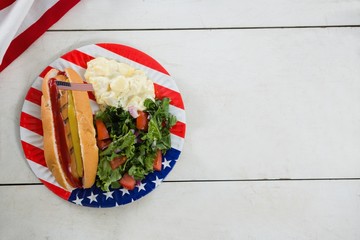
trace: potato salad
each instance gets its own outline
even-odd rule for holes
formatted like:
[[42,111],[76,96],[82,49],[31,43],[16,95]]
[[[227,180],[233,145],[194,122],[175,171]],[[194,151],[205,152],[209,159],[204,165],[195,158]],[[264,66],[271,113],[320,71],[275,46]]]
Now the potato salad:
[[98,104],[107,106],[120,107],[125,110],[129,110],[129,108],[134,108],[141,111],[145,109],[144,104],[145,99],[150,99],[154,100],[155,96],[153,83],[142,70],[136,69],[125,63],[122,63],[102,57],[98,57],[88,62],[88,66],[85,74],[85,78],[87,82],[92,84],[94,88],[96,100]]

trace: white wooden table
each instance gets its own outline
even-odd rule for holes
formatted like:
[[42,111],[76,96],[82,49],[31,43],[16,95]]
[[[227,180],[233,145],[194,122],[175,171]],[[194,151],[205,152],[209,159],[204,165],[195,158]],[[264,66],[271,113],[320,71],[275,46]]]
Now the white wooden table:
[[[297,1],[275,0],[229,0],[225,1],[203,0],[143,1],[139,0],[107,1],[86,0],[78,4],[4,71],[0,74],[0,239],[264,239],[268,240],[289,239],[360,239],[360,1],[306,0]],[[19,134],[19,115],[26,92],[38,74],[52,61],[65,52],[83,45],[97,42],[115,42],[132,46],[147,53],[159,61],[175,79],[185,102],[187,118],[187,132],[184,148],[179,161],[164,183],[144,198],[128,205],[107,209],[96,209],[76,206],[59,198],[42,185],[32,172],[23,154]]]

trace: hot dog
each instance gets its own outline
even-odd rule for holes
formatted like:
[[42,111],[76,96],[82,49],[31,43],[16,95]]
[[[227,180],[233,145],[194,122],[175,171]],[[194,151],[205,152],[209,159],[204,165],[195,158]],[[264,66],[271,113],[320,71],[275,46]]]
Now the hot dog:
[[95,181],[98,162],[98,149],[96,145],[95,131],[92,112],[89,99],[87,92],[81,91],[59,90],[56,84],[55,80],[66,81],[72,83],[83,83],[82,78],[72,69],[69,68],[62,72],[52,68],[46,75],[43,80],[42,86],[41,113],[43,128],[44,152],[46,164],[58,183],[65,189],[70,190],[77,188],[89,188],[93,185]]

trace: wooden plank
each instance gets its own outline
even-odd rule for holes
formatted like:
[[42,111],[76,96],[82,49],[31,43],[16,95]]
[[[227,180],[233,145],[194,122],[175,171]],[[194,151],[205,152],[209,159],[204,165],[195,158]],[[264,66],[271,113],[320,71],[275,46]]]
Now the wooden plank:
[[276,0],[231,0],[221,1],[211,0],[191,1],[175,0],[171,1],[155,0],[151,1],[133,0],[118,1],[114,0],[103,1],[87,0],[80,3],[55,25],[51,29],[125,29],[200,28],[247,27],[300,26],[358,25],[360,22],[360,16],[358,12],[360,8],[360,1],[342,1],[324,0],[320,1],[306,0],[298,1]]
[[155,58],[173,75],[184,98],[188,125],[184,150],[176,167],[169,176],[169,180],[291,178],[360,178],[360,80],[358,82],[360,57],[359,28],[333,28],[331,29],[298,29],[190,31],[92,32],[52,32],[46,34],[0,75],[0,95],[3,99],[0,109],[1,114],[0,157],[2,164],[0,171],[0,183],[7,183],[36,181],[24,159],[19,142],[19,115],[25,94],[34,79],[53,59],[69,50],[91,42],[110,41],[130,45],[146,52]]
[[339,239],[356,240],[360,238],[360,230],[358,226],[360,219],[360,203],[359,199],[360,181],[283,181],[281,182],[229,182],[207,183],[164,183],[155,191],[141,200],[122,207],[107,209],[96,209],[81,207],[68,203],[54,195],[42,186],[0,187],[0,211],[0,239],[10,239],[129,239],[207,239],[266,239],[270,240],[285,239],[325,239],[332,240]]

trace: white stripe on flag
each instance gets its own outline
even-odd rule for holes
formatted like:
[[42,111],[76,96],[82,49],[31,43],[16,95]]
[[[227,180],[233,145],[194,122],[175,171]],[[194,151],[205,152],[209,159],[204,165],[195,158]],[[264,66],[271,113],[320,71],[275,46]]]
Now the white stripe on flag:
[[27,1],[16,1],[6,8],[3,10],[5,10],[0,16],[0,47],[1,45],[0,52],[0,64],[1,64],[4,56],[9,46],[13,40],[16,36],[18,29],[20,29],[22,24],[26,20],[26,16],[28,15],[33,4],[35,0],[29,0]]
[[169,112],[175,116],[176,116],[177,120],[181,122],[186,123],[186,115],[184,110],[172,105],[170,105],[169,108]]
[[20,127],[20,132],[21,140],[34,146],[38,148],[43,150],[43,136],[40,135],[34,132],[22,127]]
[[180,137],[173,134],[170,134],[171,136],[170,135],[171,139],[171,147],[177,150],[181,151],[184,143],[184,139]]
[[62,188],[56,181],[50,170],[48,168],[34,162],[28,159],[27,160],[31,168],[35,174],[38,178],[44,180],[49,183],[58,187]]
[[25,100],[23,105],[22,112],[24,112],[36,118],[41,119],[41,110],[40,105],[35,104],[29,101]]
[[98,111],[100,110],[99,105],[95,102],[97,101],[90,100],[90,104],[92,111],[93,115],[94,114]]
[[60,0],[36,0],[32,5],[29,11],[29,14],[27,14],[17,32],[15,37],[16,37],[23,32],[40,19],[47,10],[48,10]]
[[[83,68],[73,63],[61,58],[59,58],[53,62],[48,66],[50,66],[61,71],[64,71],[66,67],[67,68],[72,68],[74,70],[83,78],[86,69]],[[83,80],[85,80],[84,78]]]
[[42,84],[43,78],[39,77],[37,77],[34,82],[32,86],[33,88],[38,90],[41,91],[42,91]]

